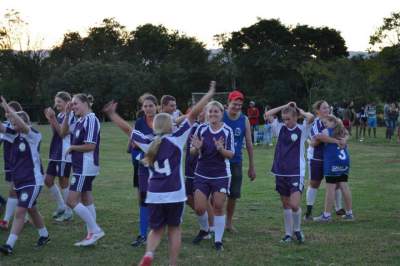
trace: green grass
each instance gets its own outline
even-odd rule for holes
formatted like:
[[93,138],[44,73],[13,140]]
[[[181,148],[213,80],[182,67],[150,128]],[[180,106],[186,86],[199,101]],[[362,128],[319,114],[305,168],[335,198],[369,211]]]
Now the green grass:
[[[193,211],[186,207],[183,228],[183,243],[179,261],[181,265],[343,265],[390,265],[400,264],[400,213],[399,209],[400,173],[400,145],[384,143],[382,128],[378,133],[380,139],[367,139],[362,143],[351,141],[350,146],[352,170],[349,182],[353,195],[354,212],[357,220],[352,223],[341,222],[337,219],[328,224],[304,223],[303,228],[306,238],[306,243],[300,246],[295,244],[284,246],[278,243],[283,234],[283,220],[279,197],[274,190],[274,178],[269,174],[274,149],[257,147],[255,151],[257,178],[255,182],[244,179],[242,198],[238,204],[235,221],[239,234],[224,233],[225,250],[219,255],[212,248],[211,242],[205,241],[199,246],[192,246],[191,241],[197,232],[198,228]],[[132,187],[132,169],[129,155],[125,153],[128,138],[110,124],[103,124],[101,151],[101,175],[97,177],[94,183],[94,194],[97,210],[98,222],[106,232],[106,236],[95,247],[85,248],[74,247],[73,243],[84,237],[84,227],[82,222],[76,215],[72,222],[64,224],[54,223],[50,217],[56,206],[45,187],[41,193],[38,206],[44,218],[52,239],[49,245],[39,250],[33,248],[37,238],[37,231],[30,225],[26,226],[17,243],[14,255],[8,257],[0,256],[0,265],[110,265],[127,265],[139,261],[144,252],[144,248],[134,248],[129,245],[133,237],[137,235],[138,221],[137,197]],[[168,265],[167,242],[165,237],[156,253],[155,265]],[[46,168],[50,131],[47,126],[38,127],[43,134],[42,151],[43,164]],[[319,213],[322,209],[324,190],[320,189],[314,214]],[[4,182],[0,182],[0,193],[5,196],[7,189]],[[0,232],[0,243],[6,242],[8,232]],[[305,209],[305,195],[303,195],[303,209]],[[247,170],[245,161],[244,170],[245,174]]]

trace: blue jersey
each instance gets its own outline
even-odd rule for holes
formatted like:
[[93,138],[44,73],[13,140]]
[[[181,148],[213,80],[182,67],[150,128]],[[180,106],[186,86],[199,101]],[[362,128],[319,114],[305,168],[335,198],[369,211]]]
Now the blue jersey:
[[235,120],[231,120],[229,117],[227,112],[225,110],[223,118],[223,122],[231,128],[233,132],[234,136],[234,146],[235,152],[234,157],[229,161],[232,163],[238,163],[242,162],[242,148],[243,142],[246,132],[246,116],[242,114],[240,114],[239,118]]
[[[342,150],[337,144],[329,143],[325,143],[324,146],[324,176],[340,176],[349,174],[350,164],[350,159],[348,151],[347,146]],[[333,129],[328,128],[329,136],[333,136]]]

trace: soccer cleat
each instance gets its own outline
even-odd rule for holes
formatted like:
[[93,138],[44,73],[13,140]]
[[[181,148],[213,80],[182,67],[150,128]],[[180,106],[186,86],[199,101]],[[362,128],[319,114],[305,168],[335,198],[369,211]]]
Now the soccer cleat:
[[150,256],[143,256],[139,264],[139,266],[151,266],[152,264],[153,258]]
[[52,215],[53,219],[56,219],[61,216],[65,213],[65,209],[57,209]]
[[285,235],[280,241],[280,243],[288,243],[292,242],[293,239],[292,238],[290,235]]
[[326,216],[322,213],[320,216],[316,217],[313,218],[313,221],[318,222],[329,222],[333,219],[332,218],[331,216]]
[[5,255],[11,255],[13,252],[13,248],[10,246],[6,244],[1,246],[0,247],[0,252],[4,254]]
[[342,219],[346,221],[354,221],[355,219],[353,215],[354,214],[346,214],[342,216]]
[[89,233],[85,240],[83,240],[80,244],[80,246],[89,246],[93,245],[100,239],[105,236],[105,235],[104,231],[101,231],[97,233]]
[[0,220],[0,229],[4,230],[8,230],[9,223],[8,222],[4,220]]
[[40,237],[39,238],[36,245],[37,247],[41,247],[45,245],[50,242],[50,240],[49,236],[45,237],[42,236]]
[[221,242],[216,242],[215,241],[214,246],[217,252],[218,251],[223,251],[224,250],[223,245],[223,243]]
[[313,218],[311,213],[309,214],[307,214],[303,217],[304,221],[313,221]]
[[73,215],[72,211],[65,211],[64,213],[56,218],[55,217],[55,221],[60,222],[68,221],[72,220],[73,216]]
[[295,232],[294,233],[295,237],[299,244],[303,244],[305,242],[305,238],[303,233],[301,231],[297,231]]
[[342,208],[336,211],[336,215],[341,216],[345,215],[346,213],[344,209]]
[[208,231],[200,230],[197,236],[193,239],[192,243],[194,244],[198,244],[204,239],[209,239],[209,233]]
[[131,244],[131,246],[136,247],[138,247],[146,244],[146,237],[139,235]]

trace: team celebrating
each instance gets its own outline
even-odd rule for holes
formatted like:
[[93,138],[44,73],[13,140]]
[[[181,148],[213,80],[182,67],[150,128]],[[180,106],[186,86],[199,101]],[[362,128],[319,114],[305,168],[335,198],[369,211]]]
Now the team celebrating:
[[[131,246],[147,246],[139,265],[143,266],[152,264],[156,250],[166,229],[168,237],[169,265],[177,265],[178,257],[181,246],[181,227],[185,203],[192,209],[197,217],[199,231],[192,241],[195,245],[206,239],[213,239],[215,251],[221,252],[224,248],[224,231],[237,232],[233,223],[237,200],[241,197],[243,162],[242,147],[246,148],[248,159],[247,174],[251,181],[256,179],[251,126],[249,120],[242,112],[245,95],[236,90],[229,93],[226,106],[213,100],[216,84],[213,80],[208,91],[184,116],[177,111],[175,97],[165,94],[161,99],[161,109],[156,97],[148,93],[140,97],[142,115],[132,126],[117,113],[118,102],[111,101],[102,109],[109,119],[129,137],[128,151],[131,155],[134,172],[134,186],[138,188],[139,210],[139,231]],[[53,219],[59,222],[70,221],[75,214],[85,222],[86,236],[73,245],[81,247],[93,245],[106,234],[96,221],[96,210],[92,193],[95,177],[99,174],[100,122],[91,108],[94,101],[92,95],[80,94],[72,95],[63,91],[56,94],[54,100],[55,111],[49,107],[44,112],[53,132],[46,173],[43,170],[40,155],[41,134],[32,127],[29,116],[17,102],[8,102],[2,96],[1,103],[7,120],[0,124],[0,139],[3,145],[5,178],[10,188],[3,219],[0,222],[0,229],[10,231],[6,244],[0,246],[0,252],[6,255],[12,254],[17,240],[27,219],[31,220],[39,235],[36,245],[41,248],[51,240],[36,203],[43,186],[47,187],[55,203]],[[332,209],[346,221],[354,221],[351,192],[347,183],[349,177],[350,161],[347,143],[349,134],[340,119],[330,114],[330,107],[326,101],[316,101],[313,107],[314,114],[304,111],[294,102],[265,111],[264,116],[277,140],[271,172],[275,177],[276,189],[282,202],[284,223],[284,234],[280,242],[286,244],[291,242],[304,243],[305,237],[301,227],[302,221],[328,222],[332,220]],[[320,216],[313,217],[312,212],[320,185],[324,177],[326,182],[325,205]],[[306,194],[307,209],[303,219],[301,201],[307,165],[309,176],[309,182]],[[342,209],[342,197],[345,205]],[[59,186],[55,183],[57,176]]]

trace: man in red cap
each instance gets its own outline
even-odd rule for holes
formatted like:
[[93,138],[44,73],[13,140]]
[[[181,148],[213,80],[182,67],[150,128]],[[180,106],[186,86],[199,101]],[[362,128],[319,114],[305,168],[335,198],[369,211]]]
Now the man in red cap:
[[235,90],[228,94],[228,107],[224,114],[223,121],[232,128],[234,135],[235,155],[230,161],[231,174],[232,174],[230,186],[230,192],[228,198],[226,225],[226,231],[235,232],[232,222],[237,198],[240,198],[242,181],[242,152],[243,140],[245,139],[249,162],[248,176],[252,182],[256,177],[253,155],[253,147],[251,139],[251,130],[249,120],[241,111],[244,99],[243,94],[239,91]]

